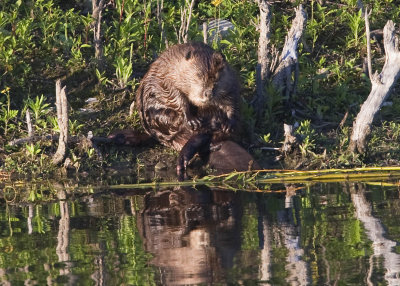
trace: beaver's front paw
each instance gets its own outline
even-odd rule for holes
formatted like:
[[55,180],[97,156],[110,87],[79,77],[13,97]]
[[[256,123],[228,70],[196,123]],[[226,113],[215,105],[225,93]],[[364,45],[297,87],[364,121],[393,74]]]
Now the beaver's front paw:
[[177,166],[176,171],[177,169],[178,180],[182,181],[187,178],[186,170],[190,160],[194,157],[196,153],[203,153],[209,151],[211,139],[213,137],[209,134],[196,134],[191,137],[186,143],[183,147],[179,155],[177,162]]
[[213,131],[221,131],[222,133],[229,134],[233,132],[236,126],[236,120],[234,119],[227,119],[227,120],[223,122],[217,121],[219,120],[214,120],[211,122],[211,126]]
[[200,129],[202,125],[202,121],[201,119],[197,117],[187,116],[187,123],[192,130],[198,130]]

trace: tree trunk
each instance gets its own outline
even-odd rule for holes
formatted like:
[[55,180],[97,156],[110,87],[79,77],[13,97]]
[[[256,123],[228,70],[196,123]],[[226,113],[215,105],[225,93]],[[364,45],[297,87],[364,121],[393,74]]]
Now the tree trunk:
[[256,97],[254,101],[254,106],[257,116],[259,118],[265,104],[265,84],[268,74],[268,69],[269,61],[268,57],[269,53],[268,46],[270,39],[270,26],[271,16],[270,9],[269,5],[266,0],[259,0],[258,4],[260,12],[260,22],[259,26],[260,32],[258,47],[258,62],[256,68],[256,81],[257,93]]
[[66,94],[66,87],[61,87],[61,80],[57,80],[56,85],[56,100],[57,118],[60,131],[59,142],[58,148],[56,152],[53,157],[53,164],[57,164],[61,163],[64,159],[66,154],[67,149],[68,135],[68,106]]
[[291,152],[296,144],[298,145],[299,142],[297,138],[294,133],[295,131],[295,129],[293,125],[285,124],[284,122],[284,138],[285,136],[284,142],[281,148],[281,152],[282,150],[283,154],[287,154]]
[[[297,80],[298,61],[297,54],[297,49],[299,41],[304,31],[306,25],[307,15],[302,5],[298,5],[300,6],[296,10],[296,16],[292,23],[291,29],[286,37],[285,43],[280,57],[280,61],[277,68],[274,73],[273,78],[273,84],[277,89],[284,90],[284,95],[288,101],[291,94],[292,94],[295,88],[295,84]],[[292,75],[293,71],[295,74],[295,79],[293,83],[292,79]]]
[[398,43],[395,34],[395,30],[393,22],[390,19],[385,26],[384,31],[384,43],[386,59],[382,72],[378,75],[376,72],[371,80],[372,84],[372,89],[367,99],[363,104],[353,124],[353,128],[350,140],[349,151],[363,153],[366,151],[366,139],[371,131],[371,126],[376,113],[378,112],[400,74],[400,53],[398,49]]
[[102,16],[102,12],[104,8],[105,4],[105,0],[92,0],[92,7],[93,9],[92,16],[94,20],[93,24],[94,36],[95,57],[99,69],[102,70],[103,66],[103,54],[102,35],[101,24]]
[[[307,18],[306,12],[301,4],[296,10],[296,16],[293,21],[290,31],[289,30],[279,61],[276,56],[274,61],[271,64],[268,58],[273,57],[268,46],[270,38],[270,20],[271,18],[269,6],[265,0],[257,0],[260,11],[260,34],[258,50],[258,61],[256,69],[256,76],[257,94],[253,102],[254,109],[259,121],[262,112],[265,106],[266,97],[265,92],[265,84],[270,72],[274,72],[272,76],[272,81],[276,89],[283,91],[283,94],[286,98],[288,100],[290,96],[294,92],[298,74],[298,66],[297,51],[298,43],[304,31]],[[294,81],[292,80],[293,76],[292,75],[294,72]],[[277,66],[276,70],[273,68]]]

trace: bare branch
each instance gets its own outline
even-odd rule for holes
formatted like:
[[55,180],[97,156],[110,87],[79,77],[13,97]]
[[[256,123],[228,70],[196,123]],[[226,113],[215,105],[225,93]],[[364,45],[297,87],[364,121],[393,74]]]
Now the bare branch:
[[[188,41],[188,33],[191,20],[192,15],[192,11],[195,3],[195,0],[191,0],[190,6],[189,6],[188,17],[185,30],[184,39],[184,43],[187,43]],[[187,5],[189,5],[189,1],[190,0],[186,0]]]
[[280,89],[286,89],[285,93],[287,97],[293,90],[292,84],[288,85],[287,81],[291,82],[291,75],[294,70],[295,72],[295,66],[298,61],[297,54],[297,49],[299,41],[304,31],[306,23],[307,17],[306,12],[301,4],[299,6],[296,10],[296,16],[292,23],[291,29],[286,37],[286,39],[281,55],[279,64],[273,75],[273,82],[275,86]]
[[[58,135],[54,135],[48,134],[48,135],[19,138],[13,140],[9,142],[8,141],[8,145],[13,146],[17,146],[28,143],[34,143],[40,141],[52,141],[54,142],[59,141],[60,136]],[[68,137],[68,143],[74,144],[78,144],[84,142],[84,141],[89,139],[93,144],[115,144],[115,139],[106,137],[98,136],[87,137],[83,135],[80,135],[76,136],[72,136]]]
[[31,118],[29,109],[27,109],[26,112],[26,119],[28,132],[28,136],[31,137],[34,135],[34,131],[33,130]]
[[164,42],[167,49],[169,45],[168,42],[168,41],[165,35],[165,30],[163,24],[163,16],[162,18],[163,12],[162,12],[163,10],[164,0],[157,0],[157,20],[159,28],[161,32],[161,42],[165,41]]
[[208,26],[207,22],[203,22],[203,41],[206,45],[207,44],[208,38],[207,32],[208,28]]
[[387,98],[393,85],[400,75],[400,53],[398,49],[398,40],[395,34],[395,30],[393,22],[390,19],[384,27],[384,45],[386,57],[382,71],[379,75],[376,73],[371,77],[372,86],[371,91],[367,99],[363,104],[353,124],[352,134],[350,140],[349,150],[353,152],[357,151],[363,154],[366,150],[366,139],[371,131],[371,126],[376,113],[378,112],[386,98]]
[[180,10],[181,14],[181,25],[179,29],[179,31],[177,35],[178,41],[178,43],[187,43],[188,41],[188,33],[190,25],[192,15],[192,11],[195,3],[195,0],[185,0],[185,4],[183,8],[182,6]]
[[367,49],[367,58],[368,70],[369,78],[372,79],[372,75],[373,73],[372,69],[371,56],[371,51],[370,36],[369,17],[371,13],[371,10],[368,14],[368,10],[366,7],[365,12],[365,25],[366,31]]

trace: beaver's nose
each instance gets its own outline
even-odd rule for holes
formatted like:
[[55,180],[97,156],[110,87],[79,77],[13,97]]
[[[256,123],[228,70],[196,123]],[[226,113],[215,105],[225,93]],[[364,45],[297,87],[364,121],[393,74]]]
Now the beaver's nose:
[[210,90],[206,90],[205,92],[205,96],[208,98],[211,98],[213,94],[213,92],[210,88]]

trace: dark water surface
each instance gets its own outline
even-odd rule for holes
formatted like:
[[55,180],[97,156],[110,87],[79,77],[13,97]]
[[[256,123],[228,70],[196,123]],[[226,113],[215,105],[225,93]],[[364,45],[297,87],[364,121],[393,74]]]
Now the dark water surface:
[[[29,188],[23,192],[15,188],[2,189],[0,199],[0,285],[185,285],[189,284],[294,285],[400,285],[400,259],[398,243],[400,239],[400,192],[397,187],[360,183],[321,184],[282,186],[280,191],[271,193],[213,190],[203,187],[196,189],[179,187],[160,190],[106,190],[101,192],[79,191],[79,186],[73,191],[60,188],[56,191],[44,188]],[[18,203],[23,195],[27,196],[31,203]]]

